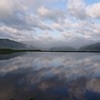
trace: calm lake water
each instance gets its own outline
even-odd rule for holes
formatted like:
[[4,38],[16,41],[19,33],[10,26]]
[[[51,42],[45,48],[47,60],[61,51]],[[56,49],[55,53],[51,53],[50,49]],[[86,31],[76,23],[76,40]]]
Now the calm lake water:
[[100,100],[100,54],[98,53],[41,53],[37,52],[39,53],[20,53],[4,55],[0,55],[0,100],[12,100],[10,99],[19,100],[30,100],[30,98],[33,98],[33,100]]

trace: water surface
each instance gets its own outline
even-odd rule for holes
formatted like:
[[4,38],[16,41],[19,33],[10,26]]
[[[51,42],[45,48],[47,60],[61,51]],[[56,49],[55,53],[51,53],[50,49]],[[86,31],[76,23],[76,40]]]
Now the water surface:
[[10,99],[19,100],[30,100],[30,98],[33,98],[33,100],[100,100],[100,54],[98,53],[46,53],[41,52],[43,53],[36,52],[38,53],[25,53],[4,55],[0,55],[0,100],[12,100]]

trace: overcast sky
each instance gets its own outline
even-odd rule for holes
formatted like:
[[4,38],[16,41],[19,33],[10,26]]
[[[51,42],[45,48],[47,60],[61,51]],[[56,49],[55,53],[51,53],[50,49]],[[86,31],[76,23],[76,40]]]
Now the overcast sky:
[[77,47],[82,45],[91,43],[100,42],[100,0],[0,0],[0,38],[8,38],[14,40],[23,42],[31,44],[35,46],[48,47],[58,45],[68,45],[77,46]]

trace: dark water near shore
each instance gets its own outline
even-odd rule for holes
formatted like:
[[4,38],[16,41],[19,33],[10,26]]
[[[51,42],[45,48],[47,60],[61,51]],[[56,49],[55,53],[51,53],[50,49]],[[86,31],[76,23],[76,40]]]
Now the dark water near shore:
[[0,55],[0,100],[12,100],[10,99],[19,100],[30,100],[30,98],[33,98],[33,100],[100,100],[100,54],[98,53],[50,53],[40,52],[42,53],[36,52],[38,53],[21,53],[4,55]]

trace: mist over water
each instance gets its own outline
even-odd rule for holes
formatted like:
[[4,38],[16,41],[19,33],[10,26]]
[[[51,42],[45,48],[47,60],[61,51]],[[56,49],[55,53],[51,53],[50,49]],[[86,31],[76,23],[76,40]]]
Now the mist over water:
[[37,52],[37,53],[12,54],[8,55],[0,56],[0,100],[9,100],[13,99],[18,100],[28,100],[33,97],[33,100],[100,100],[100,54],[98,53],[47,53],[43,52],[41,53]]

